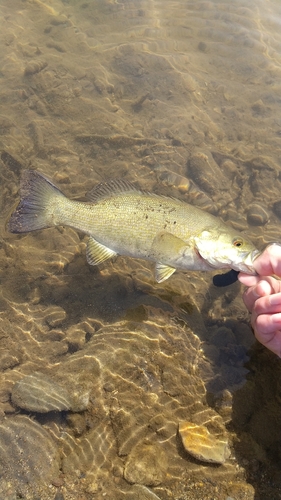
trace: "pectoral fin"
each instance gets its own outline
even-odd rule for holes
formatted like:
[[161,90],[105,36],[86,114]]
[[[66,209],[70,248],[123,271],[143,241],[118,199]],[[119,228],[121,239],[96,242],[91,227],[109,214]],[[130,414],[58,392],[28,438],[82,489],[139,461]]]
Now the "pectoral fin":
[[172,256],[177,256],[182,254],[183,250],[187,247],[187,243],[183,241],[183,240],[172,234],[167,232],[161,232],[156,235],[153,241],[151,249],[156,261],[163,262],[170,261]]
[[97,265],[112,257],[118,255],[114,251],[103,245],[97,242],[94,238],[90,237],[87,244],[86,254],[87,262],[91,265]]
[[[176,269],[176,265],[182,258],[188,248],[188,243],[184,241],[176,236],[168,232],[159,232],[155,237],[152,244],[151,251],[151,255],[153,259],[157,262],[155,270],[155,278],[158,283],[162,282],[170,277],[174,273]],[[170,265],[164,264],[165,262],[168,263],[175,264],[175,267]]]
[[158,283],[160,283],[164,281],[170,277],[176,270],[175,268],[166,265],[160,264],[162,263],[157,263],[155,269],[155,278]]

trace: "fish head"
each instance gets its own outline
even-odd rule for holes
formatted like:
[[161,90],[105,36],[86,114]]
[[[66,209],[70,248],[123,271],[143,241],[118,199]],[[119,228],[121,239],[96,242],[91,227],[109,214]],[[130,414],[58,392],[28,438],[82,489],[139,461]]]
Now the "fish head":
[[260,253],[249,239],[245,236],[230,228],[226,230],[219,231],[209,230],[204,230],[200,235],[195,238],[196,249],[201,258],[207,262],[215,269],[229,268],[249,274],[253,275],[257,274],[253,266],[253,261]]

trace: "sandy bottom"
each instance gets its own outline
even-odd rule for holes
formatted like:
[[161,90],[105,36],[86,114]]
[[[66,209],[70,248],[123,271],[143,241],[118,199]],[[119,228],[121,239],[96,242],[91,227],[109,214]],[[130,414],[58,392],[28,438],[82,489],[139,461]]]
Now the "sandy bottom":
[[[0,92],[1,206],[0,219],[0,497],[4,499],[81,500],[108,498],[134,500],[276,500],[281,499],[280,407],[281,401],[280,360],[255,342],[238,282],[226,288],[215,288],[211,273],[176,273],[162,285],[155,284],[151,263],[119,257],[98,267],[89,267],[85,255],[87,237],[69,228],[55,228],[21,236],[9,235],[4,226],[17,200],[22,168],[35,168],[51,178],[68,197],[80,199],[98,182],[119,176],[149,191],[171,195],[206,209],[248,234],[260,250],[269,242],[280,240],[281,197],[280,130],[281,61],[280,6],[279,1],[145,1],[3,0],[0,9]],[[227,438],[231,455],[220,465],[198,460],[185,451],[177,429],[182,420],[205,426],[214,438]]]

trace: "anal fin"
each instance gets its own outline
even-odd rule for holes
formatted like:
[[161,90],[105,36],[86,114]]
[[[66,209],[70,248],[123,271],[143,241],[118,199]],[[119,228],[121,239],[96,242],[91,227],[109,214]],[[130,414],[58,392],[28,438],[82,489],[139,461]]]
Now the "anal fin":
[[97,265],[103,262],[108,259],[113,257],[117,255],[116,252],[103,245],[99,243],[92,237],[90,237],[87,244],[86,253],[87,262],[91,265]]
[[175,268],[159,263],[156,263],[155,272],[155,278],[158,283],[160,283],[164,281],[170,277],[176,270]]

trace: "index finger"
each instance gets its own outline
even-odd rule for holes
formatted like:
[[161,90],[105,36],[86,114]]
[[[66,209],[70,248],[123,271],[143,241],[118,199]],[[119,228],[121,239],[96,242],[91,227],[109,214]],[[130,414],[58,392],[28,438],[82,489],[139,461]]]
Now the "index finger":
[[248,310],[252,311],[256,301],[258,298],[270,295],[281,291],[281,281],[277,280],[272,277],[265,277],[263,278],[259,278],[258,282],[246,290],[243,295],[243,300]]

